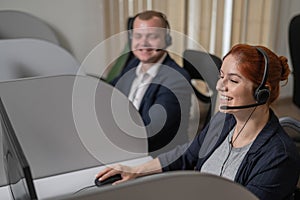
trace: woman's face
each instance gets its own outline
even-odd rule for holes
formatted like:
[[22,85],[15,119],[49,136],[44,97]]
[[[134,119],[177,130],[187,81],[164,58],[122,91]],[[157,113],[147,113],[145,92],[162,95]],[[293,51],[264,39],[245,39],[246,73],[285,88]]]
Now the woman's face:
[[[247,105],[255,103],[253,87],[253,83],[248,79],[247,79],[241,74],[239,70],[237,61],[232,55],[228,55],[224,60],[220,70],[220,77],[217,83],[216,89],[218,90],[220,98],[220,106],[240,106]],[[220,109],[221,112],[233,113],[240,110],[238,109],[232,109],[226,110]]]

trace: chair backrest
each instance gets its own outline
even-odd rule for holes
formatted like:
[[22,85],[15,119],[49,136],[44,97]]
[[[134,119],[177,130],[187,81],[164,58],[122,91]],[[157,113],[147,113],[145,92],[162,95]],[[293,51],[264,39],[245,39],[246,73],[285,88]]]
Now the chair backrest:
[[[281,125],[290,137],[292,138],[295,143],[299,153],[300,155],[300,121],[288,116],[284,117],[278,118]],[[295,200],[300,200],[300,176],[298,180],[297,188],[295,191]]]
[[293,88],[293,101],[299,108],[300,106],[300,57],[300,36],[299,38],[300,32],[300,15],[295,15],[292,19],[289,25],[289,47],[291,58],[293,69],[293,77],[294,81]]
[[30,14],[21,11],[13,10],[2,10],[0,13],[0,39],[4,39],[27,38],[33,38],[45,40],[53,43],[59,45],[60,43],[54,31],[50,26],[40,19]]
[[[105,78],[105,81],[108,82],[112,81],[115,78],[119,75],[130,60],[134,58],[134,56],[131,50],[131,46],[129,32],[128,35],[128,41],[122,53],[118,59],[116,61],[114,65],[113,65]],[[127,30],[131,29],[130,28],[131,23],[132,24],[134,19],[133,17],[129,17],[127,23]]]
[[300,153],[300,121],[299,121],[294,118],[286,116],[287,117],[281,117],[279,120],[281,125],[284,129],[289,135],[292,138],[296,145],[299,153]]
[[218,57],[212,54],[202,51],[188,49],[183,52],[183,68],[187,70],[192,79],[198,79],[204,81],[209,89],[209,95],[202,93],[194,87],[195,93],[198,99],[205,103],[210,103],[210,107],[206,118],[206,122],[208,122],[211,116],[215,110],[217,95],[216,85],[218,80],[219,73],[219,69],[220,69],[222,64],[222,60]]
[[222,199],[227,200],[235,199],[252,200],[257,200],[257,197],[242,186],[227,179],[218,176],[191,171],[179,171],[175,172],[170,172],[152,175],[143,177],[113,186],[104,186],[101,188],[97,188],[78,195],[70,197],[70,199],[79,200],[116,199],[146,200],[161,199],[170,199],[174,200],[191,199],[201,199],[218,200]]
[[76,74],[79,69],[80,64],[71,54],[61,47],[57,45],[47,41],[36,39],[9,39],[5,40],[0,40],[0,81],[39,76],[46,76],[64,74]]

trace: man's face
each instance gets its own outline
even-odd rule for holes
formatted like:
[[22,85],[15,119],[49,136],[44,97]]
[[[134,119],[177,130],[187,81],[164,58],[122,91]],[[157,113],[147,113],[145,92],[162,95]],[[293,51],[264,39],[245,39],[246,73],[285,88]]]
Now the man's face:
[[133,26],[132,37],[132,42],[131,47],[134,55],[143,63],[156,63],[163,55],[165,51],[163,50],[166,46],[165,40],[166,30],[163,26],[160,18],[156,17],[152,17],[151,19],[147,20],[142,20],[137,17],[134,22]]

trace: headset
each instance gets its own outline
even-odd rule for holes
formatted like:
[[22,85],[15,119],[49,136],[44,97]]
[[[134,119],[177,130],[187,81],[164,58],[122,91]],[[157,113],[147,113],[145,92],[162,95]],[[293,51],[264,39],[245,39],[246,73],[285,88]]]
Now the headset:
[[269,68],[269,59],[266,52],[261,48],[260,47],[256,47],[257,50],[263,55],[265,64],[264,68],[264,72],[262,81],[261,83],[255,91],[254,96],[254,97],[258,104],[259,103],[266,103],[270,96],[270,90],[265,85],[268,78]]
[[265,104],[268,100],[270,96],[270,91],[265,85],[268,78],[269,66],[269,59],[266,52],[261,48],[259,47],[255,47],[262,56],[263,56],[265,65],[264,66],[264,71],[262,80],[260,84],[256,89],[254,93],[254,98],[256,101],[256,103],[254,104],[245,105],[237,106],[220,106],[220,109],[226,110],[233,109],[240,109],[249,108]]
[[[150,12],[155,12],[155,15],[154,13],[153,17],[156,16],[163,20],[164,24],[165,22],[166,27],[167,31],[166,29],[165,41],[166,47],[165,45],[164,49],[171,45],[172,43],[172,38],[170,34],[170,25],[167,19],[166,15],[162,14],[164,13],[153,11]],[[133,25],[136,18],[140,16],[143,13],[138,13],[133,17],[129,19],[128,24],[128,37],[130,46],[131,46],[132,34]]]

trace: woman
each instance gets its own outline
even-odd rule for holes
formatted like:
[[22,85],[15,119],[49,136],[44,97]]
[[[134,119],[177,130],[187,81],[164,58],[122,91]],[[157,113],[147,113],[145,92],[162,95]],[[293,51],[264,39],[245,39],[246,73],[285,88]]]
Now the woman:
[[211,173],[225,177],[243,185],[260,199],[285,199],[291,196],[296,186],[300,171],[300,159],[294,144],[280,125],[278,120],[269,105],[278,98],[279,94],[280,81],[286,81],[290,72],[286,57],[279,57],[265,47],[258,47],[242,44],[238,44],[232,48],[224,58],[220,73],[220,78],[217,84],[217,89],[220,94],[220,111],[211,119],[210,123],[189,145],[181,146],[150,161],[140,166],[131,167],[120,165],[105,169],[96,175],[101,181],[115,174],[121,174],[122,179],[113,183],[115,184],[141,176],[173,170],[197,170],[201,172]]

